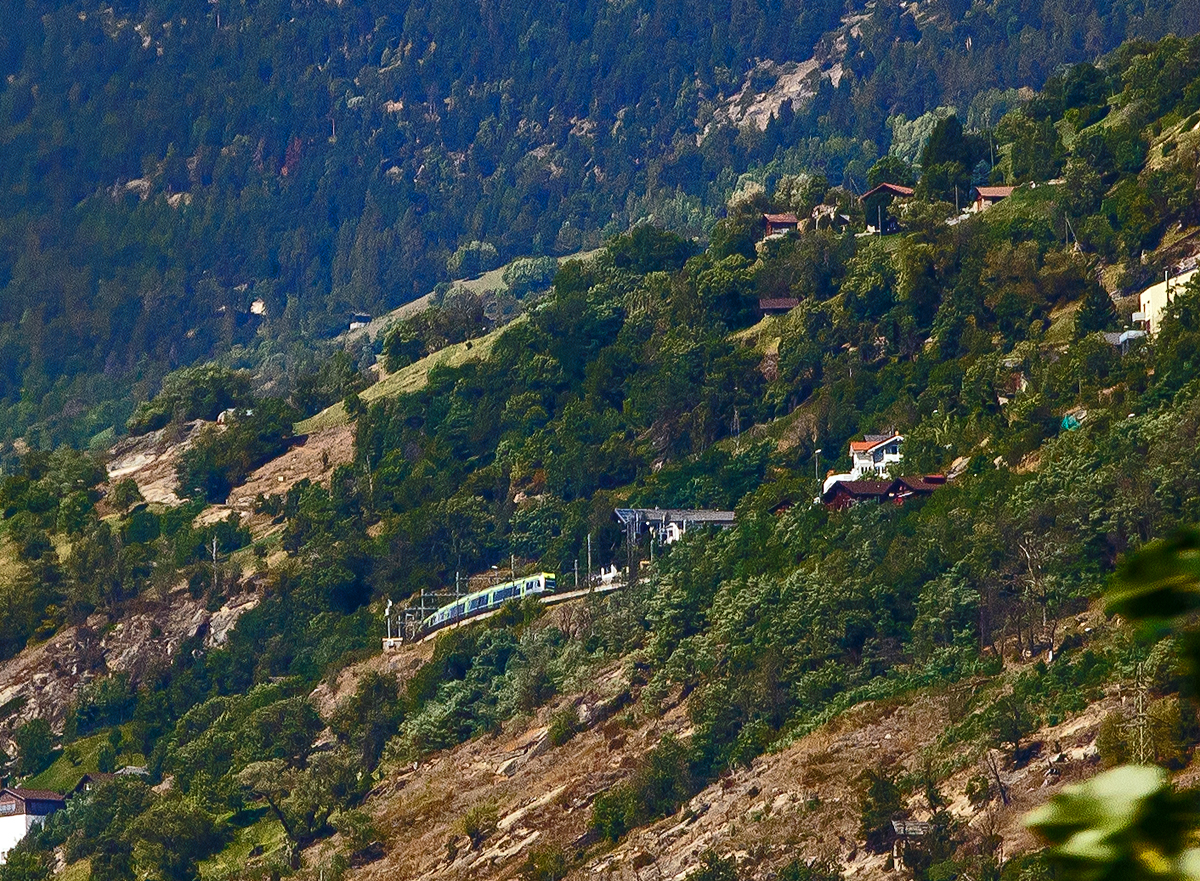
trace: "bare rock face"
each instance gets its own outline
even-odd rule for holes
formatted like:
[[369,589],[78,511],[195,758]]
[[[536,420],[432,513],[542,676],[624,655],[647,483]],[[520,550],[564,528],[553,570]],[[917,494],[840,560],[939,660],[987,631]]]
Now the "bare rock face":
[[224,643],[239,617],[260,602],[258,592],[248,591],[231,598],[216,612],[206,611],[204,599],[194,599],[181,587],[164,600],[137,604],[115,622],[102,615],[93,615],[83,624],[66,628],[44,643],[29,646],[17,656],[0,665],[0,707],[10,708],[6,717],[0,720],[0,741],[11,747],[11,736],[16,727],[34,717],[46,718],[59,731],[78,690],[91,681],[116,673],[127,673],[135,686],[148,671],[174,657],[180,650],[202,651]]
[[174,506],[182,502],[176,494],[177,485],[176,468],[180,457],[190,444],[196,428],[204,424],[199,420],[180,426],[170,426],[141,436],[123,439],[113,448],[107,469],[110,485],[129,477],[134,479],[143,497],[149,502]]

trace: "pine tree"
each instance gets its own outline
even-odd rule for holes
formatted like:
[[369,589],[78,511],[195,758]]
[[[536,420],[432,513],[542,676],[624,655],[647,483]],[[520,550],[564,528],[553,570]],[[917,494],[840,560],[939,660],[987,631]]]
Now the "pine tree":
[[1075,338],[1081,338],[1092,332],[1114,329],[1118,324],[1119,318],[1115,307],[1109,294],[1097,282],[1088,286],[1083,302],[1076,316],[1075,327]]

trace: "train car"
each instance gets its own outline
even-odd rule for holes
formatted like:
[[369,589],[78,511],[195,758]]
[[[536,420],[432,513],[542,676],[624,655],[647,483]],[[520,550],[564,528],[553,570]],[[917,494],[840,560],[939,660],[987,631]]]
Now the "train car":
[[507,601],[545,593],[553,593],[556,589],[556,574],[543,572],[494,585],[482,590],[471,593],[439,608],[421,621],[421,634],[427,634],[449,625],[499,608]]

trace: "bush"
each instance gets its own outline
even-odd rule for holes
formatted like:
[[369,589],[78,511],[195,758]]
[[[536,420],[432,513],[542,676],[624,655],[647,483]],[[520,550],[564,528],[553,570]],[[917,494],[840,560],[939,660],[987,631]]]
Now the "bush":
[[518,871],[519,876],[525,881],[560,881],[567,876],[570,869],[570,863],[562,848],[556,845],[548,845],[531,849]]
[[513,261],[503,272],[503,281],[515,297],[523,297],[529,293],[550,288],[558,269],[558,261],[552,257],[538,257],[536,258],[523,258]]
[[498,810],[495,804],[490,802],[486,802],[475,805],[468,810],[461,821],[462,832],[470,839],[473,848],[477,848],[495,831],[498,820]]
[[499,254],[495,246],[487,242],[477,241],[470,241],[457,249],[447,260],[447,270],[452,279],[472,278],[499,266],[500,261]]
[[1096,747],[1103,766],[1109,768],[1126,763],[1129,759],[1129,752],[1124,717],[1118,712],[1111,712],[1104,717],[1099,728],[1096,739]]
[[45,719],[37,718],[25,723],[15,731],[13,738],[18,750],[17,773],[21,776],[34,776],[49,766],[53,759],[53,735],[49,724]]
[[283,400],[269,398],[258,401],[252,410],[232,421],[224,431],[213,425],[201,432],[181,457],[177,467],[181,490],[192,495],[201,495],[211,502],[223,502],[233,487],[242,483],[253,470],[283,452],[292,433],[292,426],[299,414]]
[[64,726],[64,740],[71,741],[108,727],[122,724],[131,718],[136,704],[136,696],[127,674],[120,673],[90,683],[81,688],[75,701],[68,713]]
[[983,774],[977,774],[968,779],[965,789],[965,794],[970,804],[977,809],[991,800],[992,796],[991,780]]
[[699,868],[687,877],[692,881],[737,881],[736,862],[732,857],[722,858],[714,850],[708,850],[701,855]]
[[382,855],[381,837],[370,816],[364,809],[355,809],[334,813],[330,819],[331,824],[342,836],[353,862],[364,861],[363,857],[377,857]]
[[549,738],[552,746],[559,747],[570,741],[581,729],[578,711],[574,705],[569,705],[553,715],[549,727]]
[[673,813],[693,794],[694,780],[687,750],[676,738],[667,735],[649,754],[642,768],[628,781],[598,795],[593,804],[592,831],[609,840],[615,842],[631,829]]
[[865,787],[860,806],[860,832],[868,849],[876,853],[882,853],[891,847],[894,834],[892,822],[903,815],[902,793],[892,776],[882,769],[866,771],[863,777]]

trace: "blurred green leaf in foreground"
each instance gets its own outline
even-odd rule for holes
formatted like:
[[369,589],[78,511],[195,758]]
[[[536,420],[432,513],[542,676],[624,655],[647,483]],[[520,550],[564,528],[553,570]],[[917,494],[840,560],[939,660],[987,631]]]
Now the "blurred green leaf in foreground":
[[[1200,822],[1193,793],[1175,791],[1165,771],[1154,766],[1128,765],[1113,769],[1083,783],[1069,787],[1027,816],[1024,823],[1049,844],[1048,856],[1061,868],[1063,878],[1084,881],[1140,881],[1144,879],[1200,879],[1200,848],[1196,846]],[[1173,626],[1190,637],[1196,629],[1193,622],[1181,619],[1200,607],[1200,530],[1194,527],[1181,530],[1168,538],[1150,543],[1124,560],[1110,588],[1108,611],[1133,620],[1174,619]]]

